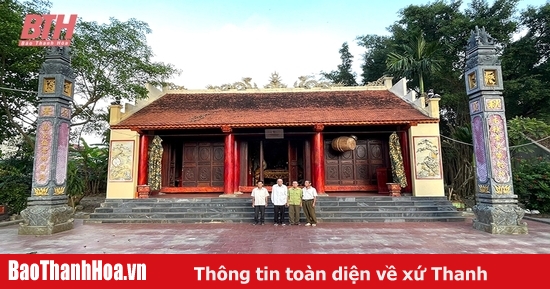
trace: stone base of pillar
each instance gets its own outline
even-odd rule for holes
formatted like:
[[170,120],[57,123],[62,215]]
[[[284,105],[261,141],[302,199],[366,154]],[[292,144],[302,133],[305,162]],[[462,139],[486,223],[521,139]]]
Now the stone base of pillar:
[[146,185],[139,185],[137,186],[138,198],[142,199],[147,198],[148,198],[150,193],[150,186]]
[[484,231],[493,234],[528,234],[528,228],[526,223],[521,221],[524,216],[524,210],[517,205],[517,195],[477,195],[477,204],[473,207],[473,211],[475,214],[475,218],[473,222],[473,227],[478,230]]
[[74,223],[73,215],[74,213],[73,209],[67,205],[67,196],[60,196],[58,197],[30,197],[28,200],[28,207],[21,212],[21,215],[24,221],[20,225],[18,232],[19,235],[49,235],[73,229]]

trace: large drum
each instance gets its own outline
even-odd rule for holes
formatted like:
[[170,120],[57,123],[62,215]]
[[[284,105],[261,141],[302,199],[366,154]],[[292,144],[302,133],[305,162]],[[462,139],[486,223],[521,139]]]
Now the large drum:
[[332,142],[332,148],[337,151],[342,152],[350,151],[355,149],[356,147],[356,143],[357,137],[355,136],[346,137],[348,136],[343,136],[341,137],[335,138]]

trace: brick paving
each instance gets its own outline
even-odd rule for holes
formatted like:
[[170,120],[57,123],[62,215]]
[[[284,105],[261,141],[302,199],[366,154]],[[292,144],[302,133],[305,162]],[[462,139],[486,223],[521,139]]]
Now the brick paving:
[[117,253],[194,254],[221,254],[226,253],[247,254],[339,254],[416,254],[421,253],[432,254],[514,253],[537,254],[550,254],[550,224],[527,220],[529,231],[529,235],[493,235],[472,229],[472,221],[469,217],[465,222],[383,223],[321,223],[316,227],[294,226],[274,226],[268,223],[264,226],[253,226],[249,224],[223,224],[219,223],[199,224],[83,224],[82,220],[75,220],[75,229],[49,236],[21,236],[17,234],[17,225],[0,227],[0,253],[36,253],[40,254],[57,253],[68,253],[113,254]]

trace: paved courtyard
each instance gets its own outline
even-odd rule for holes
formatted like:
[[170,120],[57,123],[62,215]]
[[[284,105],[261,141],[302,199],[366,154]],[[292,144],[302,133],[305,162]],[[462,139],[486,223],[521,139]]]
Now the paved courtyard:
[[493,235],[472,229],[472,221],[469,217],[466,222],[390,223],[321,223],[316,227],[294,226],[254,226],[247,224],[83,224],[82,220],[75,220],[75,229],[49,236],[21,236],[17,234],[18,225],[0,227],[0,253],[74,253],[112,254],[119,253],[192,254],[249,253],[267,254],[271,253],[306,254],[330,254],[334,253],[367,254],[404,254],[433,253],[438,254],[505,253],[550,254],[550,224],[528,220],[529,235]]

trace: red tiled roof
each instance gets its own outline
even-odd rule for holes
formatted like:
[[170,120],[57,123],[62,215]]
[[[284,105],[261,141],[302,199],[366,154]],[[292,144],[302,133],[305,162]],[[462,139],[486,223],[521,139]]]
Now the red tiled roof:
[[169,129],[192,128],[214,128],[224,126],[228,126],[236,128],[253,127],[275,127],[306,126],[318,124],[331,125],[362,125],[385,124],[436,123],[439,119],[428,117],[408,103],[387,90],[358,90],[332,91],[302,91],[298,92],[288,91],[277,92],[195,93],[177,93],[165,95],[131,115],[117,124],[110,126],[117,129]]

